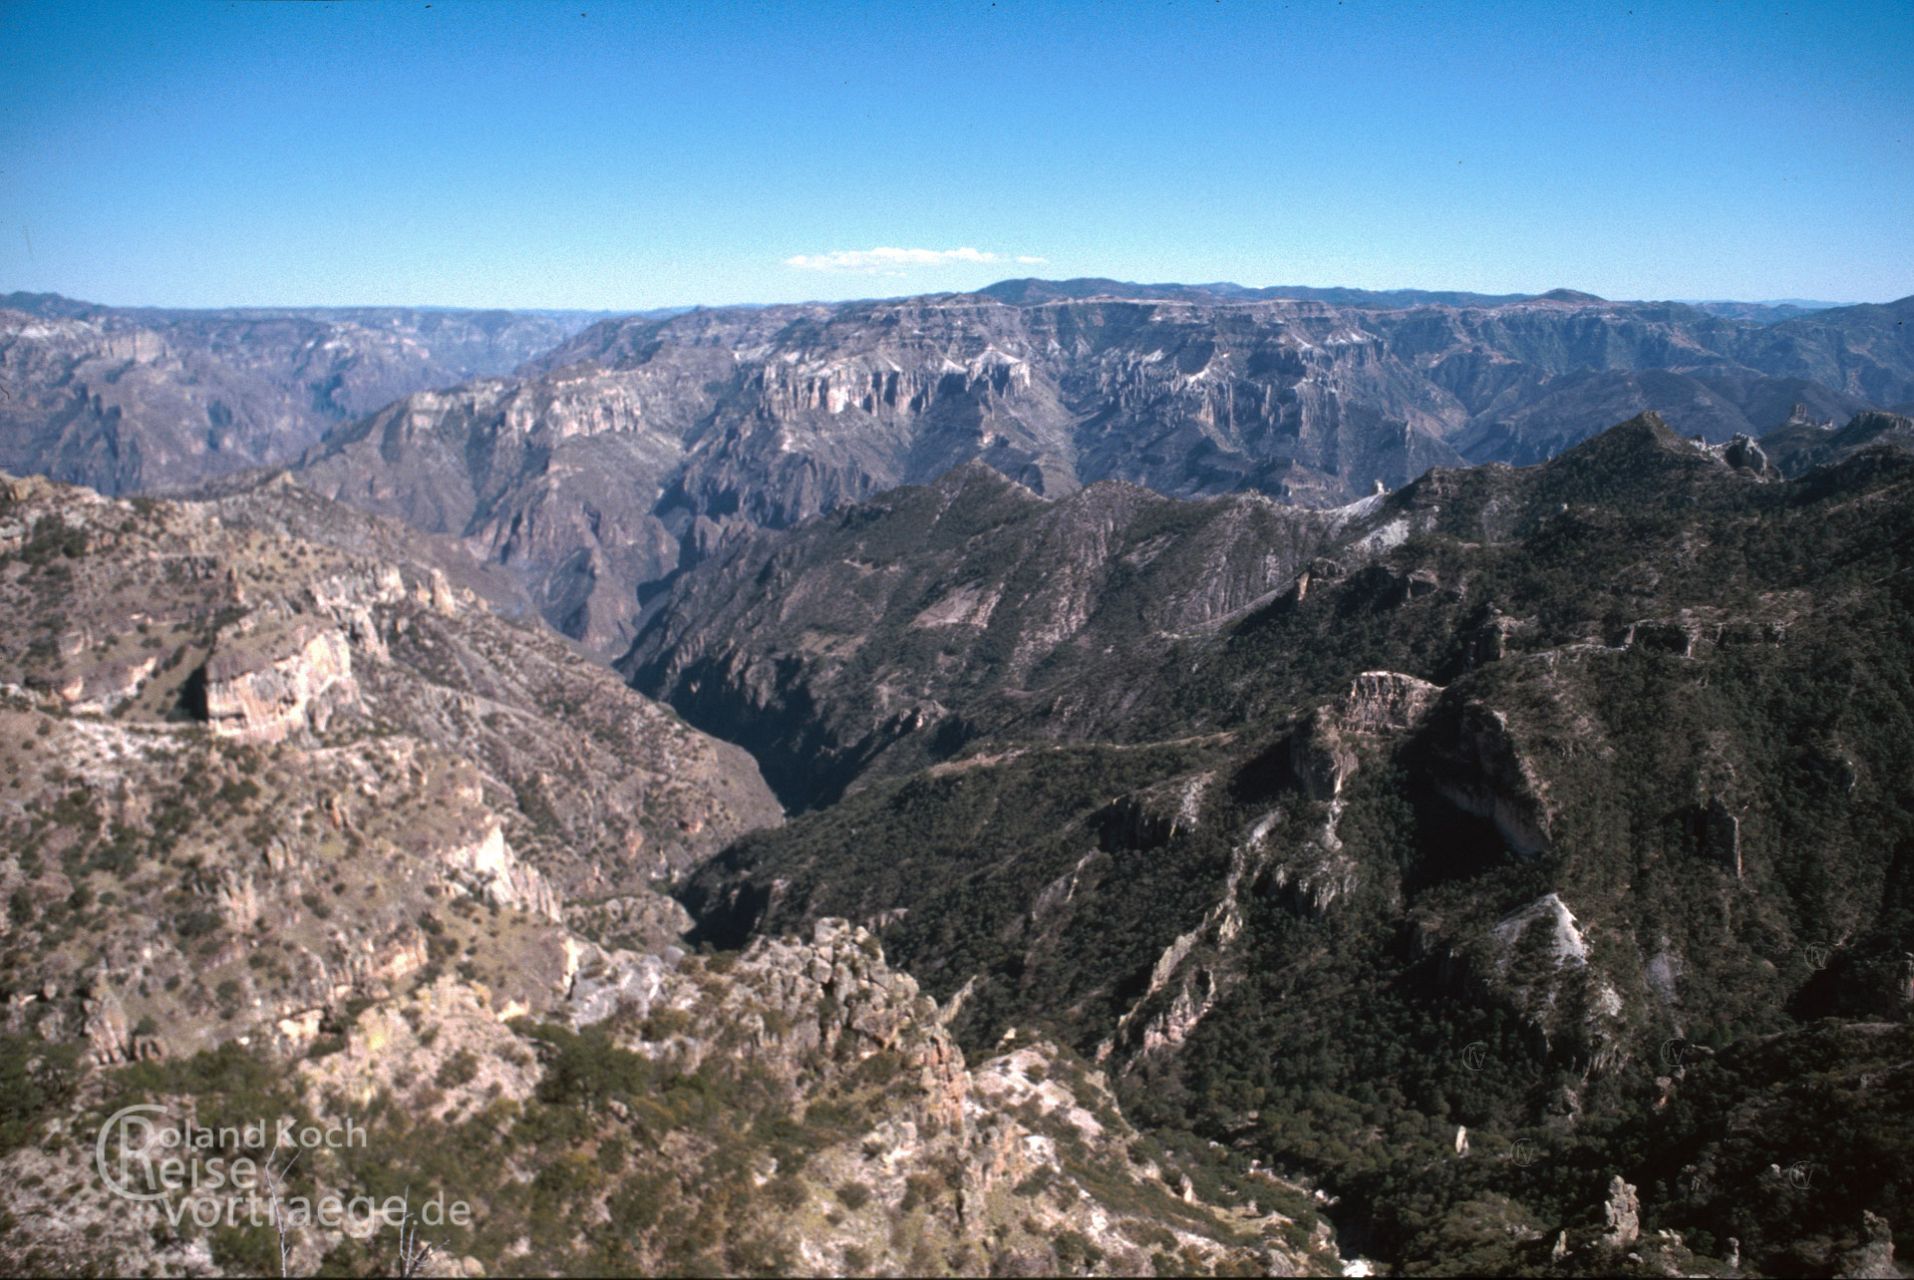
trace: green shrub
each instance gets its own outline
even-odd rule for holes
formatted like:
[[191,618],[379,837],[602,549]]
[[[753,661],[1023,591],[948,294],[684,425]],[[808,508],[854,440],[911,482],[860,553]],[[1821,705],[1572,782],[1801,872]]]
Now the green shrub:
[[455,1088],[471,1082],[478,1074],[478,1061],[476,1055],[468,1049],[460,1049],[443,1062],[435,1078],[435,1083],[443,1088]]
[[75,1046],[52,1044],[31,1035],[0,1035],[0,1155],[31,1142],[44,1120],[61,1109],[73,1098],[78,1084],[78,1052]]
[[810,1195],[807,1185],[800,1179],[789,1174],[783,1174],[773,1179],[766,1187],[766,1193],[773,1205],[786,1212],[793,1212],[801,1208],[808,1202]]

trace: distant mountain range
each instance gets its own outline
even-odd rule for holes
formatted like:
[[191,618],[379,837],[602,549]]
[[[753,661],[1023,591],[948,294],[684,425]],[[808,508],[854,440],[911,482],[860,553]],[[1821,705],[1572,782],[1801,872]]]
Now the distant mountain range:
[[[1496,306],[1539,299],[1597,302],[1606,300],[1577,290],[1557,289],[1538,294],[1483,294],[1464,291],[1386,290],[1289,285],[1248,287],[1228,282],[1204,284],[1142,284],[1102,278],[1084,277],[1058,281],[1029,278],[1001,281],[978,291],[1006,302],[1023,303],[1099,297],[1193,301],[1309,300],[1362,309],[1400,309],[1428,305],[1466,307]],[[1798,299],[1755,302],[1728,300],[1680,300],[1686,305],[1718,315],[1766,324],[1850,304]]]
[[476,554],[512,568],[549,621],[607,657],[628,646],[669,578],[751,527],[780,527],[974,459],[1046,496],[1117,478],[1175,497],[1251,492],[1326,507],[1409,482],[1432,466],[1543,460],[1611,423],[1652,408],[1680,432],[1716,442],[1798,420],[1829,424],[1914,402],[1913,299],[1776,317],[1769,305],[1612,302],[1567,289],[1531,296],[1014,279],[971,293],[836,304],[722,308],[633,317],[417,311],[145,313],[22,295],[0,327],[0,465],[125,492],[186,484],[245,466],[287,464],[319,492],[463,540]]
[[188,484],[247,467],[283,463],[317,440],[328,428],[417,390],[510,370],[597,319],[585,313],[482,311],[416,308],[245,308],[205,310],[106,307],[49,294],[13,293],[0,298],[0,470],[44,474],[114,492],[147,491]]
[[662,320],[604,320],[505,378],[417,396],[336,430],[297,465],[301,478],[329,495],[464,538],[481,554],[518,568],[549,620],[604,654],[628,644],[661,584],[744,529],[783,526],[903,483],[921,483],[973,458],[1048,497],[1114,478],[1178,497],[1254,491],[1305,505],[1334,505],[1409,482],[1432,466],[1539,461],[1610,424],[1652,407],[1679,431],[1714,441],[1771,430],[1795,414],[1836,423],[1865,408],[1914,401],[1914,344],[1899,321],[1914,304],[1822,312],[1763,325],[1673,303],[1611,303],[1570,293],[1480,305],[1347,306],[1312,300],[1102,297],[1100,282],[1055,287],[1088,296],[1054,299],[1022,281],[990,292],[846,304],[698,310]]

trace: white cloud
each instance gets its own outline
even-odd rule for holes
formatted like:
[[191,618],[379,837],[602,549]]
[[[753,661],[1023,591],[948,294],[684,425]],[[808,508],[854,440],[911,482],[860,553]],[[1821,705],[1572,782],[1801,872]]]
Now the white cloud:
[[966,247],[943,249],[879,247],[866,250],[842,250],[818,254],[799,254],[786,259],[784,265],[802,270],[847,272],[869,274],[902,275],[907,269],[952,265],[1015,263],[1029,265],[1045,263],[1045,258],[1026,255],[1005,255]]

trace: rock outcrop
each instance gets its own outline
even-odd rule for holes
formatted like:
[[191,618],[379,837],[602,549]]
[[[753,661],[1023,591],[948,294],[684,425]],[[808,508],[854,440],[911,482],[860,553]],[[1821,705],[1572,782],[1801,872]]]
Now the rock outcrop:
[[1549,848],[1551,816],[1543,780],[1518,743],[1506,712],[1477,703],[1463,702],[1443,720],[1431,745],[1437,754],[1438,788],[1443,796],[1466,813],[1488,819],[1514,852],[1535,856]]
[[1899,1280],[1903,1273],[1896,1264],[1892,1231],[1887,1220],[1871,1211],[1862,1211],[1863,1244],[1842,1259],[1839,1275],[1857,1280]]
[[1603,1212],[1605,1229],[1600,1241],[1608,1248],[1619,1250],[1633,1247],[1641,1237],[1640,1220],[1641,1205],[1634,1186],[1615,1175],[1611,1180]]
[[[110,502],[50,483],[6,481],[0,515],[29,531],[21,550],[0,560],[0,602],[17,625],[0,632],[0,740],[37,743],[0,781],[0,879],[14,906],[0,990],[56,993],[5,1004],[6,1031],[85,1040],[93,1059],[115,1063],[249,1042],[301,1053],[334,1033],[352,1002],[389,999],[450,958],[451,940],[477,912],[509,922],[453,953],[502,1009],[549,1010],[567,990],[566,899],[593,900],[579,922],[603,922],[610,938],[658,942],[677,910],[609,908],[650,885],[751,825],[778,820],[777,807],[743,754],[701,736],[553,638],[504,619],[487,606],[482,575],[457,585],[445,567],[396,556],[417,538],[285,484],[236,489],[206,503]],[[84,971],[114,976],[75,982],[75,956],[35,941],[78,926]],[[100,670],[133,671],[104,706],[70,696],[74,685],[98,694]]]
[[323,733],[335,711],[353,706],[359,694],[352,676],[350,645],[339,631],[297,622],[289,626],[273,626],[242,634],[222,634],[203,670],[204,716],[213,733],[250,743],[279,742],[297,732]]
[[517,859],[505,839],[502,826],[495,823],[474,843],[458,845],[440,856],[456,881],[496,906],[516,909],[557,922],[561,917],[561,902],[557,893],[538,871]]

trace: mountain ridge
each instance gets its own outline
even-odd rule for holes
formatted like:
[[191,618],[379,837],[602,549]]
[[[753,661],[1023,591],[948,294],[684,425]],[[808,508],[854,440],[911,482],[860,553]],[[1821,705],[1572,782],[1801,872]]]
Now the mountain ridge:
[[[1818,421],[1914,400],[1914,350],[1902,319],[1911,302],[1832,309],[1763,324],[1678,303],[1614,303],[1573,291],[1505,297],[1397,291],[1368,307],[1209,286],[1160,286],[1166,298],[1051,297],[1105,289],[1098,281],[1062,282],[1021,304],[977,292],[851,303],[722,308],[600,319],[534,353],[490,347],[499,374],[371,406],[400,378],[441,381],[401,323],[398,348],[353,320],[226,318],[178,343],[135,319],[21,321],[0,329],[0,374],[17,391],[1,408],[14,449],[0,464],[120,487],[166,488],[290,457],[306,484],[464,543],[475,557],[509,567],[549,622],[605,658],[626,649],[671,577],[753,527],[777,528],[976,458],[1045,495],[1116,477],[1177,497],[1247,490],[1326,508],[1464,461],[1534,463],[1645,407],[1712,441],[1765,434],[1801,405]],[[284,365],[234,373],[220,352],[261,335]],[[470,317],[448,311],[432,321],[458,342]]]
[[[899,300],[694,311],[659,320],[602,320],[524,367],[518,380],[435,394],[339,429],[300,463],[301,474],[326,492],[467,540],[478,555],[516,564],[553,624],[608,656],[626,647],[665,580],[751,527],[778,527],[976,458],[1045,495],[1116,477],[1178,497],[1253,489],[1307,505],[1332,506],[1465,460],[1534,462],[1645,406],[1712,440],[1764,433],[1802,401],[1823,416],[1847,417],[1869,402],[1809,378],[1914,395],[1914,347],[1882,336],[1837,355],[1798,347],[1790,321],[1761,326],[1678,305],[1533,298],[1494,307],[1353,310],[1318,301],[1048,300],[1019,305],[978,294]],[[1825,348],[1848,320],[1822,312],[1810,337]],[[1742,363],[1748,352],[1793,372],[1773,377]]]
[[587,322],[587,315],[414,308],[115,308],[51,295],[14,293],[0,302],[0,469],[43,474],[117,493],[187,486],[246,467],[284,464],[330,427],[414,390],[463,381],[479,373],[509,371]]

